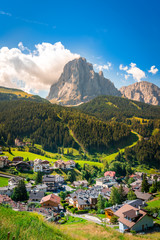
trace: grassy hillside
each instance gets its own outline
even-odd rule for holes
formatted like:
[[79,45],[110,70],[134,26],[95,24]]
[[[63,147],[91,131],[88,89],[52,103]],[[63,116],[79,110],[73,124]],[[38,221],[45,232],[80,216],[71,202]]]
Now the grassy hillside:
[[112,96],[99,96],[92,100],[77,107],[76,108],[84,112],[95,116],[101,119],[106,120],[114,119],[121,120],[124,118],[128,118],[137,117],[148,119],[159,119],[160,117],[160,106],[154,106],[136,101],[133,101],[125,98]]
[[0,87],[0,101],[13,100],[20,100],[24,99],[33,101],[42,102],[48,102],[47,100],[40,97],[41,96],[29,94],[19,89],[14,89],[10,88]]
[[104,227],[91,222],[86,222],[84,225],[84,221],[70,224],[69,223],[62,225],[58,226],[53,223],[48,223],[44,221],[42,216],[35,213],[20,212],[16,212],[10,209],[5,208],[0,206],[0,239],[7,240],[7,233],[9,232],[11,233],[10,238],[11,240],[14,236],[16,240],[38,240],[36,239],[43,240],[79,240],[113,240],[111,239],[118,240],[152,240],[152,239],[156,240],[160,239],[160,233],[157,232],[152,234],[134,236],[126,234],[122,234],[115,230],[109,227]]
[[0,207],[0,239],[3,240],[7,240],[7,233],[9,232],[11,233],[10,238],[11,240],[14,236],[16,240],[38,240],[36,239],[43,240],[68,240],[72,239],[72,238],[68,236],[61,231],[57,229],[57,228],[50,224],[45,222],[44,221],[42,216],[35,213],[29,214],[31,213],[23,212],[16,212],[10,209]]

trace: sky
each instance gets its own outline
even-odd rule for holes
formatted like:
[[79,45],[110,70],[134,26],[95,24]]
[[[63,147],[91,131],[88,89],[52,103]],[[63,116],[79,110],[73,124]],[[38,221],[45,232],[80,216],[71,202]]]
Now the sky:
[[148,81],[160,86],[160,13],[159,15],[160,4],[159,0],[93,0],[63,1],[48,0],[42,1],[41,0],[7,1],[7,0],[0,3],[0,86],[20,88],[26,91],[46,97],[52,84],[57,81],[63,70],[64,65],[69,61],[79,57],[85,57],[88,61],[92,63],[96,72],[102,69],[105,77],[110,79],[114,84],[118,88],[142,81]]

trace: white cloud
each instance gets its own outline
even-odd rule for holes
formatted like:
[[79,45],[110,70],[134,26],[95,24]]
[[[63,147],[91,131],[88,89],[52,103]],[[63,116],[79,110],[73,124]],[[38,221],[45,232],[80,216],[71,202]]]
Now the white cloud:
[[129,67],[125,66],[124,68],[122,64],[119,66],[119,69],[122,70],[127,71],[125,72],[129,74],[125,75],[125,79],[127,79],[131,74],[133,78],[133,79],[139,82],[144,78],[146,78],[145,73],[145,72],[141,70],[141,69],[137,67],[135,63],[131,63]]
[[154,64],[153,67],[152,65],[150,69],[151,70],[147,71],[153,74],[155,74],[159,71],[158,70],[155,66]]
[[94,64],[94,67],[100,71],[105,70],[109,70],[111,68],[112,64],[109,62],[108,61],[106,65],[102,65]]
[[126,71],[128,68],[126,65],[124,68],[122,64],[120,64],[119,69],[122,70]]
[[26,91],[32,91],[37,93],[41,90],[48,90],[53,83],[57,81],[61,74],[63,70],[64,65],[68,62],[76,58],[81,57],[77,54],[70,53],[70,50],[64,48],[60,41],[54,44],[44,43],[35,45],[35,51],[30,51],[27,47],[26,49],[21,42],[18,44],[19,48],[15,48],[9,49],[6,46],[0,49],[0,86],[20,88]]
[[12,16],[12,14],[7,12],[1,11],[0,10],[0,15],[6,15],[10,17]]
[[127,80],[130,75],[124,74],[126,75],[124,75],[126,80]]

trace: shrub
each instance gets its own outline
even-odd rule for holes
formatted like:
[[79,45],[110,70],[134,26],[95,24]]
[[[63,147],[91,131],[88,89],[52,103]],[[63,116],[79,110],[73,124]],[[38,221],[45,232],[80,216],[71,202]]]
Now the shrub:
[[134,230],[129,231],[134,235],[136,234],[136,231]]
[[88,210],[76,210],[75,213],[78,214],[83,214],[88,213]]
[[113,215],[110,220],[111,223],[113,224],[117,224],[118,222],[118,217],[114,215]]

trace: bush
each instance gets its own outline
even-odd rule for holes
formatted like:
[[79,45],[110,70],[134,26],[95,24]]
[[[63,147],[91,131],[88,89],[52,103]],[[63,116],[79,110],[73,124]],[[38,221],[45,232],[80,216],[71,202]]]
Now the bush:
[[72,206],[68,206],[67,209],[69,210],[74,207]]
[[88,213],[88,210],[76,210],[75,213],[78,214],[83,214]]
[[136,231],[134,230],[129,231],[134,235],[136,234]]
[[67,203],[61,203],[61,205],[65,208],[70,204]]
[[118,217],[114,215],[113,215],[110,220],[111,223],[113,224],[117,224],[118,222]]
[[63,224],[67,222],[65,218],[61,219],[57,222],[60,224]]

